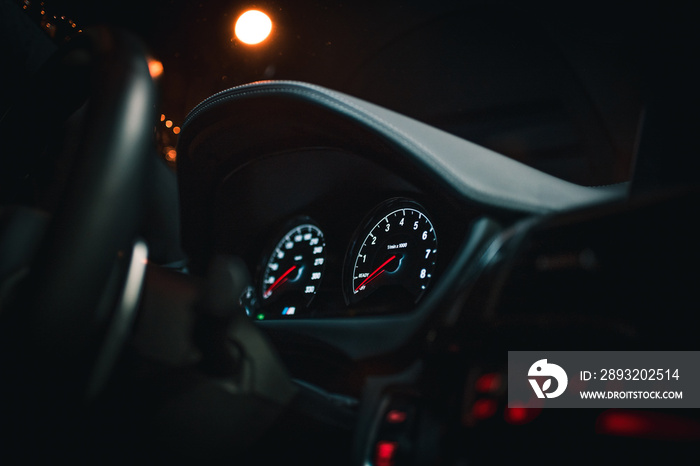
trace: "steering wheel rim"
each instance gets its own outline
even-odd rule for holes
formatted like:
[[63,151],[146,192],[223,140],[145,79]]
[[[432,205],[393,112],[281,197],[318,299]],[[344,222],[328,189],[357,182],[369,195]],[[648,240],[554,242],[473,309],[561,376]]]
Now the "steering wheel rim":
[[[115,275],[120,282],[117,263],[124,250],[132,246],[142,219],[142,202],[146,186],[155,110],[155,90],[141,44],[128,33],[96,27],[73,39],[69,45],[58,52],[40,71],[42,81],[66,80],[77,70],[88,69],[87,99],[81,137],[63,193],[26,277],[17,288],[2,313],[3,346],[7,349],[3,369],[9,383],[5,388],[19,407],[6,407],[13,414],[7,422],[32,423],[38,420],[22,421],[29,413],[18,411],[28,409],[38,416],[58,418],[84,403],[87,388],[99,357],[99,350],[112,324],[118,286],[114,288]],[[75,87],[79,82],[68,83]]]

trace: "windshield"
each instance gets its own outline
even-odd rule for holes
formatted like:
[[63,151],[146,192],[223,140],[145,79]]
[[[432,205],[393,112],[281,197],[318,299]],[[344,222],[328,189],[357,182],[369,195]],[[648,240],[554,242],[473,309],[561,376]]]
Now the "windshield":
[[[639,6],[634,11],[606,2],[604,16],[594,4],[575,12],[554,2],[540,1],[526,5],[504,2],[421,1],[399,2],[284,0],[258,2],[161,0],[143,1],[16,0],[17,4],[58,43],[90,25],[106,23],[132,30],[149,46],[160,91],[159,149],[165,159],[175,164],[177,135],[188,111],[211,94],[241,84],[264,79],[302,80],[347,93],[408,115],[564,179],[584,185],[603,185],[630,179],[635,140],[643,104],[642,60],[649,40],[647,32],[651,15]],[[234,35],[235,20],[249,8],[265,12],[273,22],[270,37],[256,45],[247,45]]]

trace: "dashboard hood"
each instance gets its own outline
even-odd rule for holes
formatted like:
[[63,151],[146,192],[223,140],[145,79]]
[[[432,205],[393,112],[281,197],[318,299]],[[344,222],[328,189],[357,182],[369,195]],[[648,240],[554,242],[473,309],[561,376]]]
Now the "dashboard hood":
[[[482,205],[520,212],[540,214],[567,210],[622,198],[627,194],[627,183],[598,187],[585,187],[556,178],[497,153],[400,114],[351,96],[315,85],[292,81],[263,81],[222,91],[203,101],[190,112],[184,123],[178,149],[181,186],[199,192],[222,181],[210,178],[227,170],[211,170],[212,165],[223,166],[231,170],[262,154],[302,147],[340,144],[372,152],[376,162],[397,169],[396,162],[408,165],[400,168],[408,176],[428,177],[438,181],[448,191],[459,198]],[[400,160],[391,154],[401,153]]]

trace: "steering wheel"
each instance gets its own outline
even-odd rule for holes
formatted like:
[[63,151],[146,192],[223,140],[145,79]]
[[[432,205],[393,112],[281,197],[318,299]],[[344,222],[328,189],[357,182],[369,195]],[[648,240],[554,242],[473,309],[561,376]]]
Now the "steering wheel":
[[[47,87],[56,101],[84,94],[88,101],[79,111],[83,118],[78,142],[70,157],[60,162],[69,166],[66,178],[59,189],[52,216],[33,255],[13,271],[13,279],[4,281],[3,287],[13,286],[0,303],[0,330],[2,334],[2,401],[4,432],[15,432],[4,439],[3,454],[21,451],[27,438],[36,446],[55,438],[45,448],[70,448],[61,432],[69,430],[78,410],[98,394],[122,346],[135,313],[147,256],[146,245],[135,240],[142,215],[141,205],[145,190],[155,108],[155,91],[143,50],[137,40],[127,33],[97,27],[76,37],[44,66],[39,74],[38,85]],[[2,251],[12,250],[11,240],[36,233],[9,213],[3,221]],[[9,151],[11,169],[27,168],[27,179],[33,162],[38,166],[51,166],[56,160],[38,160],[37,154],[23,153],[32,141],[26,141],[26,146],[15,145],[16,152]],[[16,119],[28,113],[28,108],[14,108],[4,116],[2,124],[10,127],[30,124]],[[33,127],[38,133],[48,129]]]
[[[147,247],[137,239],[149,170],[155,100],[154,86],[140,44],[127,33],[100,28],[84,33],[51,59],[43,69],[34,88],[46,88],[64,104],[58,109],[49,109],[48,121],[59,127],[82,94],[88,103],[76,112],[84,119],[76,148],[63,163],[70,166],[64,185],[48,191],[61,193],[47,226],[31,208],[0,209],[0,250],[3,254],[0,270],[0,357],[2,425],[11,434],[2,437],[0,457],[16,460],[76,459],[89,462],[143,455],[142,445],[154,455],[168,450],[170,442],[180,445],[169,453],[181,461],[183,454],[196,458],[230,458],[271,426],[301,389],[293,384],[268,343],[244,314],[234,313],[248,274],[234,260],[215,262],[210,276],[198,302],[182,298],[195,280],[154,267],[147,272]],[[32,165],[43,166],[36,153],[36,160],[9,160],[11,176],[0,175],[21,187],[32,171]],[[21,130],[30,111],[17,107],[2,119],[3,134]],[[37,247],[24,247],[23,260],[5,260],[4,253],[16,245],[20,236],[41,238]],[[160,364],[163,354],[194,345],[195,356],[182,366],[171,362]],[[308,390],[301,406],[325,405],[325,410],[342,409],[323,395]],[[122,355],[121,371],[115,362]],[[139,326],[133,325],[138,310]]]

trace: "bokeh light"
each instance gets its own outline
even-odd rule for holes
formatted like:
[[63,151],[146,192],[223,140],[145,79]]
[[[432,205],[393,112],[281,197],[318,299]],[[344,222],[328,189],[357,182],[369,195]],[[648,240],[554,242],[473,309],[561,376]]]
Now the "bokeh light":
[[155,79],[159,78],[162,74],[164,69],[163,66],[162,62],[159,61],[154,59],[148,59],[148,65],[150,74],[153,79]]
[[248,10],[241,15],[236,21],[234,29],[235,35],[238,40],[249,45],[254,45],[263,42],[270,35],[272,28],[272,22],[268,15],[258,10]]

